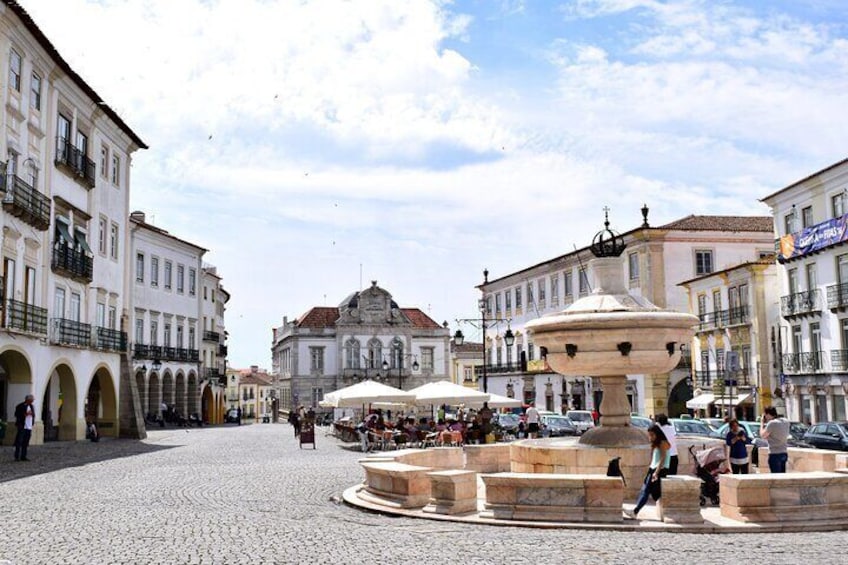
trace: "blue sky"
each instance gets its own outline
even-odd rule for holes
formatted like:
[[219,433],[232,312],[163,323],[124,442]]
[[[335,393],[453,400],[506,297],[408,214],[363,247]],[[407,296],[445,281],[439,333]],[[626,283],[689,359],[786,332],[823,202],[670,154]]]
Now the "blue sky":
[[623,231],[642,223],[639,208],[647,202],[654,226],[688,214],[769,214],[758,199],[845,156],[848,138],[844,108],[848,79],[848,33],[845,10],[840,1],[598,0],[545,1],[497,0],[314,0],[309,2],[256,0],[103,0],[21,0],[63,56],[152,148],[137,154],[132,167],[132,208],[145,210],[156,225],[213,250],[206,259],[217,266],[232,297],[227,313],[231,364],[270,366],[271,328],[315,305],[336,305],[351,292],[374,278],[403,306],[418,306],[439,322],[475,316],[476,286],[487,266],[493,279],[585,244],[602,225],[602,207],[610,205],[612,226]]

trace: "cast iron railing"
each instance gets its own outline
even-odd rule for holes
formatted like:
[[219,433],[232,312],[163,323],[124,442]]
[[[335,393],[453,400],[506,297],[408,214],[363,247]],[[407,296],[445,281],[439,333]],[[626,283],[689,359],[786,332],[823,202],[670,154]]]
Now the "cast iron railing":
[[843,284],[832,285],[827,287],[827,294],[828,308],[833,310],[835,309],[848,308],[848,283],[841,283]]
[[203,340],[206,341],[214,342],[216,343],[220,341],[220,333],[213,331],[203,331]]
[[782,358],[783,364],[783,369],[785,373],[820,373],[826,371],[826,364],[825,362],[826,356],[824,351],[815,351],[813,352],[808,352],[784,354]]
[[[5,182],[3,186],[4,193],[2,199],[2,204],[5,211],[31,225],[41,231],[47,230],[50,223],[50,200],[36,189],[14,174],[3,175]],[[5,165],[1,168],[5,169]]]
[[6,304],[6,328],[30,332],[43,335],[47,335],[47,318],[48,314],[47,309],[28,304],[15,300],[9,299]]
[[74,320],[62,318],[52,318],[52,334],[51,338],[53,343],[63,345],[70,345],[84,347],[91,347],[91,325],[79,322]]
[[75,249],[69,245],[61,241],[56,241],[53,245],[52,260],[51,267],[54,272],[72,279],[87,282],[91,282],[93,278],[93,258],[87,255],[84,251]]
[[56,142],[56,154],[55,163],[79,180],[89,189],[94,188],[96,175],[95,170],[96,170],[95,163],[90,159],[79,149],[72,144],[69,140],[62,137],[57,137]]
[[127,345],[127,336],[125,332],[102,327],[96,327],[95,330],[96,342],[97,348],[105,350],[118,351],[122,352],[126,351]]
[[817,289],[805,291],[781,297],[781,315],[785,317],[796,316],[820,312],[821,308],[821,292]]

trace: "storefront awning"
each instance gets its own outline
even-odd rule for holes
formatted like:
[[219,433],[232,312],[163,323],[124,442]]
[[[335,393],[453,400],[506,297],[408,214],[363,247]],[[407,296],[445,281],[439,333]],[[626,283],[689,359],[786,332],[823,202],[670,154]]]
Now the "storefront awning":
[[690,409],[707,409],[709,405],[715,401],[715,395],[711,393],[706,393],[699,395],[686,402],[686,407]]
[[728,405],[732,405],[734,406],[746,403],[751,403],[753,396],[752,392],[748,392],[734,396],[730,396],[722,397],[720,396],[715,398],[715,404],[724,406]]

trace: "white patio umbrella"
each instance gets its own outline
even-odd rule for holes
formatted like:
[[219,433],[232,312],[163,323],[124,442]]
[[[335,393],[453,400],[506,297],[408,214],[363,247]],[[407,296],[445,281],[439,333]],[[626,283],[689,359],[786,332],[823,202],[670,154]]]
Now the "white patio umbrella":
[[[524,406],[522,400],[508,397],[492,393],[489,393],[489,397],[488,404],[490,408],[511,408]],[[484,401],[480,400],[476,400],[468,403],[468,407],[478,408],[482,407]]]
[[430,382],[409,391],[414,394],[415,404],[420,406],[427,405],[435,405],[446,404],[451,405],[468,404],[475,401],[483,402],[489,400],[490,395],[470,388],[455,384],[449,381],[439,381],[435,382]]
[[415,398],[413,393],[399,389],[370,380],[366,380],[351,386],[328,393],[319,404],[323,407],[339,408],[344,407],[359,407],[363,405],[375,403],[404,403],[411,404]]

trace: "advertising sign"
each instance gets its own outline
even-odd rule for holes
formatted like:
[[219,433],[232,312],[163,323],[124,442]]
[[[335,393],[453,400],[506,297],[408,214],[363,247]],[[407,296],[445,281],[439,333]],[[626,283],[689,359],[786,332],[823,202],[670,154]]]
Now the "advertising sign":
[[781,237],[779,241],[778,261],[782,263],[790,259],[803,256],[841,242],[848,240],[848,214],[806,228],[801,231]]

